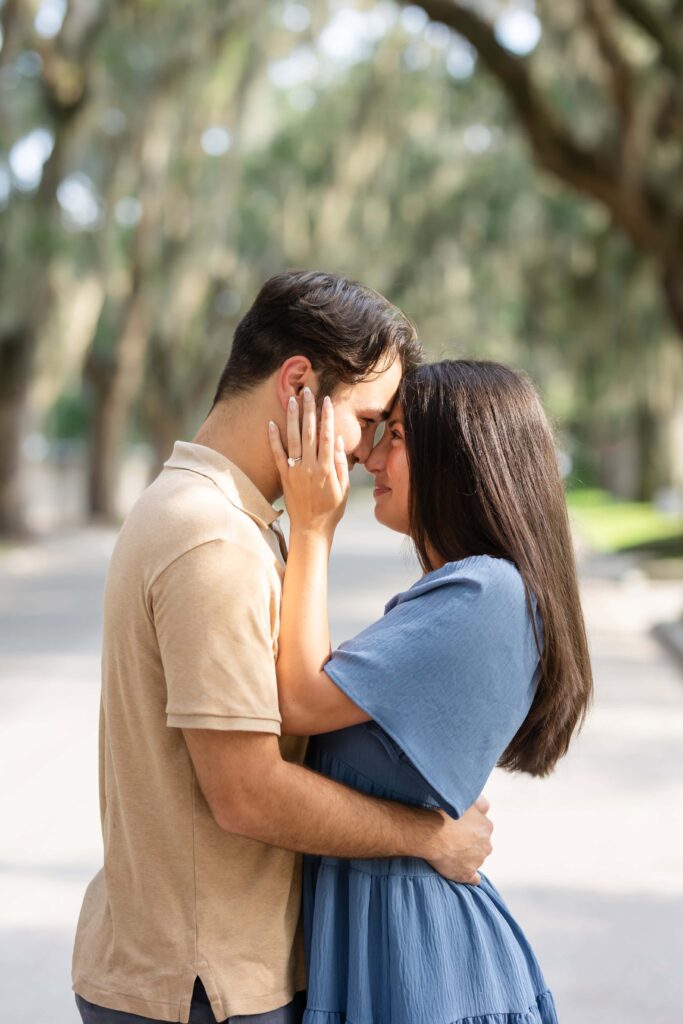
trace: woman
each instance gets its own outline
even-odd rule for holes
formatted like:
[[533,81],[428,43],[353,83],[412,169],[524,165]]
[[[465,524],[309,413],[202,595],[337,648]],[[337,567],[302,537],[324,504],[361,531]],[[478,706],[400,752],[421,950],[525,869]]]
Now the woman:
[[[323,404],[319,446],[316,441],[315,401],[307,395],[300,437],[297,411],[288,414],[288,461],[276,430],[269,432],[291,520],[290,550],[283,595],[278,676],[284,732],[314,735],[307,760],[312,768],[369,794],[445,809],[458,817],[475,800],[494,765],[545,776],[565,752],[591,701],[592,681],[565,505],[550,427],[534,388],[526,376],[491,362],[448,361],[421,367],[406,377],[384,434],[365,466],[375,476],[375,514],[381,524],[412,537],[424,574],[411,588],[388,601],[384,617],[330,655],[326,602],[328,550],[347,497],[348,479],[342,446],[333,444],[333,410],[328,398]],[[405,858],[351,861],[307,856],[304,868],[304,921],[309,975],[307,1024],[557,1024],[554,1002],[528,943],[493,885],[483,874],[478,885],[455,884],[441,877],[425,862]]]

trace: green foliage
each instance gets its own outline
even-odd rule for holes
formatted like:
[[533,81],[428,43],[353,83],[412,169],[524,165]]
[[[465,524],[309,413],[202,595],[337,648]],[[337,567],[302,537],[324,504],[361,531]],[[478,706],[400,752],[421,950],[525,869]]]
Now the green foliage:
[[[3,317],[30,318],[44,342],[64,349],[63,380],[45,391],[62,393],[48,416],[56,437],[84,429],[85,404],[63,387],[85,363],[103,404],[123,392],[140,429],[162,449],[169,434],[184,432],[203,411],[226,356],[235,324],[265,277],[287,266],[322,267],[363,279],[387,294],[413,317],[430,354],[493,357],[525,367],[536,378],[573,458],[575,479],[612,485],[604,469],[615,445],[644,466],[659,440],[641,429],[644,409],[664,425],[671,411],[682,362],[663,304],[656,268],[616,231],[600,203],[583,199],[536,169],[501,89],[475,63],[472,75],[448,63],[463,41],[410,26],[396,6],[363,1],[307,4],[311,22],[292,29],[285,0],[227,4],[222,0],[192,5],[176,0],[93,4],[98,28],[75,49],[65,36],[37,41],[30,18],[22,19],[20,51],[41,48],[43,75],[6,90],[0,163],[6,162],[11,146],[34,127],[49,127],[58,142],[49,188],[22,196],[15,188],[0,219]],[[611,139],[614,125],[597,107],[605,70],[585,31],[583,5],[573,2],[541,12],[545,31],[535,61],[549,106],[574,124],[587,140]],[[88,320],[90,353],[86,358],[52,327],[64,322],[96,279],[99,308]],[[349,57],[330,49],[326,30],[344,38],[337,20],[352,11],[361,18],[385,19]],[[57,186],[77,174],[99,212],[89,222],[70,219]],[[50,92],[69,62],[84,82],[82,99],[67,123]],[[24,284],[30,280],[50,284],[45,301],[32,302]],[[226,132],[225,149],[212,152],[203,133],[212,128]],[[643,62],[638,85],[649,88],[650,64]]]
[[45,425],[46,432],[49,437],[58,441],[68,441],[83,440],[87,437],[89,421],[89,412],[86,399],[82,389],[76,389],[72,387],[59,396],[46,416]]
[[674,541],[683,537],[683,518],[665,515],[650,503],[620,502],[607,493],[599,489],[571,490],[567,496],[568,507],[575,527],[595,549],[602,551],[616,551],[635,548],[670,540]]

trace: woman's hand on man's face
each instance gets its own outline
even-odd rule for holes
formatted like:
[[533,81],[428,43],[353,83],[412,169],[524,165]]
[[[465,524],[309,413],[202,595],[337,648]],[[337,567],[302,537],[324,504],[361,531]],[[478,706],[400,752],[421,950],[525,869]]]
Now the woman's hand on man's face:
[[334,410],[330,398],[324,398],[318,435],[316,405],[312,391],[305,387],[304,392],[302,421],[300,426],[298,404],[295,397],[290,398],[287,411],[287,442],[289,457],[285,452],[277,425],[271,421],[269,425],[269,437],[272,451],[281,480],[292,531],[310,531],[324,534],[330,538],[343,514],[349,490],[348,464],[341,436],[335,443],[334,426]]

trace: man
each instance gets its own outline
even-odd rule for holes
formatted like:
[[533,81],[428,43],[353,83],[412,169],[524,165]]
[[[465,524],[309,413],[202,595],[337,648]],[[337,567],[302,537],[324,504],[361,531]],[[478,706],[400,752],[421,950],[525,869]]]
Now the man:
[[368,458],[377,426],[389,413],[402,373],[422,358],[412,325],[380,295],[358,284],[325,273],[284,273],[269,280],[237,328],[230,357],[220,380],[213,408],[192,444],[178,442],[158,479],[144,493],[124,524],[112,558],[105,597],[100,745],[100,787],[105,866],[87,887],[74,949],[73,985],[85,1024],[156,1021],[207,1022],[238,1018],[273,1024],[297,1021],[305,979],[297,926],[300,896],[298,851],[341,857],[418,856],[459,881],[478,881],[476,870],[490,850],[490,825],[481,804],[456,823],[438,812],[372,799],[302,768],[302,740],[280,739],[275,664],[285,550],[272,503],[281,493],[266,431],[269,419],[284,428],[287,404],[309,386],[320,399],[329,393],[335,406],[335,431],[343,436],[351,464]]

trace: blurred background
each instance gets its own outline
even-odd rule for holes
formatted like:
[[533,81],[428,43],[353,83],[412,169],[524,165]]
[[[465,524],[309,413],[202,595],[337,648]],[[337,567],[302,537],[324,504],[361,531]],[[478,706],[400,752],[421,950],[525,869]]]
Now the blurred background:
[[[117,524],[179,438],[190,439],[206,413],[237,322],[268,275],[289,267],[320,268],[362,279],[411,315],[431,356],[491,357],[530,371],[554,419],[576,539],[597,687],[596,707],[578,744],[550,781],[539,782],[494,774],[490,786],[497,829],[491,871],[537,948],[565,1024],[673,1024],[681,1019],[683,935],[683,246],[683,3],[679,0],[427,0],[420,4],[364,0],[0,0],[0,815],[0,999],[12,1022],[75,1022],[68,977],[70,947],[84,886],[100,864],[96,755],[100,610],[104,575]],[[338,641],[380,614],[385,600],[418,573],[407,549],[372,522],[369,496],[358,487],[332,563],[334,636]]]

